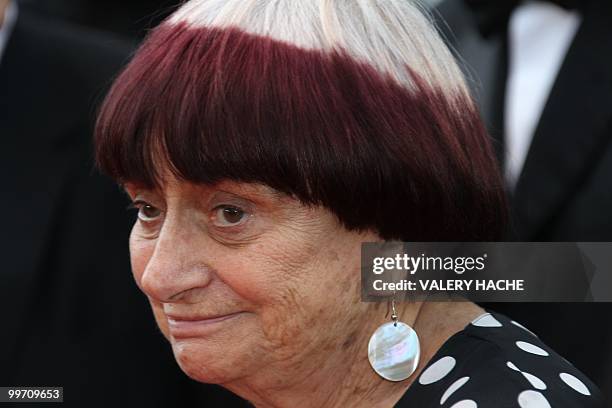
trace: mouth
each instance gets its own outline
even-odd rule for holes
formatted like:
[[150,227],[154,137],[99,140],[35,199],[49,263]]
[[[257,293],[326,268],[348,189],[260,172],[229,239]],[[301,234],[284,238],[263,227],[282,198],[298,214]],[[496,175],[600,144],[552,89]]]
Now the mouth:
[[168,328],[171,335],[176,339],[197,337],[201,337],[208,334],[240,316],[243,312],[230,313],[232,314],[209,316],[180,316],[167,314]]

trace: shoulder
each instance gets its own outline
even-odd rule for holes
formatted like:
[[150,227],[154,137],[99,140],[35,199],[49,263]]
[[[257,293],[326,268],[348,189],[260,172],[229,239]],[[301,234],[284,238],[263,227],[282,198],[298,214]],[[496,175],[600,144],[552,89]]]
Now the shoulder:
[[89,56],[93,62],[98,62],[111,60],[115,63],[125,60],[127,56],[135,46],[132,41],[114,34],[81,26],[68,22],[41,15],[26,6],[20,6],[17,24],[23,27],[29,34],[31,39],[37,43],[39,48],[55,52],[65,56],[77,55],[82,59]]
[[424,369],[405,395],[405,400],[427,406],[435,402],[437,406],[459,408],[499,407],[544,408],[548,407],[597,408],[604,406],[603,398],[596,386],[583,374],[542,342],[533,333],[502,315],[488,314],[475,321],[463,330],[449,339]]
[[38,15],[20,4],[16,23],[11,33],[0,65],[2,88],[0,103],[10,103],[12,115],[10,119],[14,132],[41,139],[56,140],[62,139],[64,143],[76,142],[84,146],[89,142],[96,109],[113,80],[130,55],[132,44],[113,35],[79,27]]
[[69,81],[82,87],[84,91],[94,91],[94,87],[104,82],[107,86],[110,80],[127,61],[135,45],[127,40],[112,34],[89,29],[40,15],[28,9],[27,5],[20,6],[16,25],[9,42],[14,54],[9,57],[19,58],[23,65],[38,69],[38,75],[46,75],[57,81]]

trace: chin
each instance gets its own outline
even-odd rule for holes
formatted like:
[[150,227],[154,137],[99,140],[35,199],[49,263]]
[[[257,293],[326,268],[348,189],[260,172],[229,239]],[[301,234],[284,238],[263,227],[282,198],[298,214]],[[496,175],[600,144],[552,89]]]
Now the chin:
[[235,379],[241,374],[244,375],[244,369],[231,354],[218,349],[219,343],[215,343],[208,340],[193,338],[195,339],[171,340],[173,352],[177,363],[185,374],[192,379],[202,383],[219,384],[230,382]]

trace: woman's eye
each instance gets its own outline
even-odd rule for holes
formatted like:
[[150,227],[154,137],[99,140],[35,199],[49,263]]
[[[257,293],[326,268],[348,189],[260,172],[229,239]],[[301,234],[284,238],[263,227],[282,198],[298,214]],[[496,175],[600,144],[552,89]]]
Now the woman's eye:
[[140,218],[144,221],[150,221],[156,218],[161,214],[160,210],[152,206],[147,204],[147,205],[142,206],[139,211],[139,218]]
[[213,220],[218,226],[225,227],[235,226],[239,224],[244,221],[247,217],[247,213],[241,209],[236,207],[230,206],[220,206],[215,209],[214,212]]
[[138,209],[138,217],[140,221],[147,222],[151,222],[156,220],[161,214],[161,210],[149,204],[144,203],[136,204],[136,206]]

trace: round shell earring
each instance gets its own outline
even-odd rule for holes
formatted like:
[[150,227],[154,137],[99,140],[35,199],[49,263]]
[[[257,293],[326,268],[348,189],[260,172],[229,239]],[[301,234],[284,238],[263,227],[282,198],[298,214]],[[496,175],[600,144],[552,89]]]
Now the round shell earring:
[[368,356],[370,364],[376,373],[383,378],[390,381],[401,381],[406,379],[412,375],[418,366],[420,355],[420,345],[418,337],[415,331],[409,325],[399,321],[395,308],[395,300],[393,297],[392,304],[392,321],[381,325],[373,334],[370,339],[368,347]]

